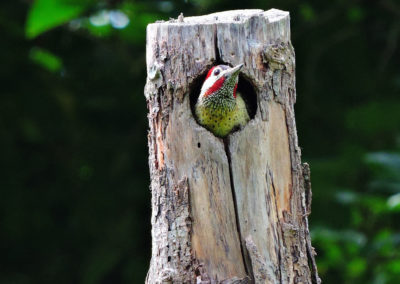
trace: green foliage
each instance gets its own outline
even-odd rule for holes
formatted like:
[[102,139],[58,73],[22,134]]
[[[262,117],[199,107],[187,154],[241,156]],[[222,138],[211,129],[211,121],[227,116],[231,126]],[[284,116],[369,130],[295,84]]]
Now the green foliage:
[[347,15],[349,20],[353,22],[360,22],[364,17],[364,12],[362,8],[357,6],[355,6],[353,7],[348,9]]
[[291,11],[293,44],[296,50],[297,72],[297,91],[296,118],[303,159],[311,164],[313,192],[313,202],[310,220],[313,242],[317,252],[318,267],[324,283],[362,283],[387,284],[400,282],[400,145],[400,82],[399,21],[395,1],[318,1],[270,0],[228,1],[194,0],[148,1],[36,0],[29,6],[26,1],[3,1],[0,5],[0,26],[3,30],[0,47],[2,94],[0,98],[0,140],[1,192],[0,205],[1,283],[141,283],[145,277],[150,255],[150,199],[146,139],[147,119],[143,88],[145,81],[145,30],[148,23],[178,16],[181,11],[187,16],[239,8],[282,9]]
[[26,36],[29,38],[34,38],[42,33],[47,31],[77,17],[79,15],[87,8],[88,1],[57,0],[35,0],[32,5],[29,11],[27,19],[26,28]]
[[[400,241],[399,228],[395,226],[400,210],[400,187],[388,187],[386,182],[390,182],[391,186],[395,182],[399,182],[400,158],[398,154],[392,153],[371,153],[366,155],[365,166],[370,171],[370,176],[362,182],[366,188],[362,191],[338,191],[331,201],[343,206],[342,210],[349,211],[350,217],[347,221],[343,220],[341,228],[352,228],[350,232],[342,229],[329,229],[325,227],[315,227],[312,231],[313,244],[319,248],[318,267],[322,275],[326,275],[327,280],[333,279],[339,279],[341,283],[396,283],[399,279],[400,269],[397,265],[400,260],[400,251],[395,249]],[[398,192],[393,195],[393,191]]]
[[361,135],[361,139],[373,139],[377,135],[382,135],[383,137],[390,134],[400,123],[400,118],[398,111],[400,108],[400,103],[396,101],[392,101],[376,102],[372,101],[354,108],[349,111],[347,115],[347,127],[356,134]]
[[52,72],[59,71],[62,67],[62,61],[61,59],[50,52],[40,48],[33,48],[30,52],[30,56],[31,60],[39,65]]
[[302,16],[305,22],[312,22],[314,19],[315,21],[315,13],[312,7],[312,6],[307,3],[304,3],[300,5],[299,10],[300,15]]

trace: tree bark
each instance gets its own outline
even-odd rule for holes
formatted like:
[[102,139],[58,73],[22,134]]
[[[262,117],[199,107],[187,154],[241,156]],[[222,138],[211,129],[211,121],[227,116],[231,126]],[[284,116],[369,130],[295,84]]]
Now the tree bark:
[[[145,91],[149,113],[149,164],[151,176],[152,208],[152,257],[146,283],[319,283],[309,231],[307,217],[310,212],[311,189],[308,164],[301,164],[294,115],[295,92],[294,53],[290,40],[289,13],[273,9],[268,11],[256,10],[241,10],[218,13],[205,16],[184,18],[151,24],[147,27],[147,80]],[[256,110],[253,118],[244,128],[231,134],[225,139],[218,138],[197,123],[191,110],[193,94],[199,93],[199,81],[211,66],[222,63],[233,65],[244,63],[239,86],[246,81],[252,85]]]

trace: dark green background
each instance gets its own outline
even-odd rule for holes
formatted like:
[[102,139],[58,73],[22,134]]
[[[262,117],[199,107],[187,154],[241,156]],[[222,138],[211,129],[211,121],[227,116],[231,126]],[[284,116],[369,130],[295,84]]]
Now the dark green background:
[[[299,140],[305,161],[311,164],[313,192],[313,211],[310,218],[313,242],[318,254],[318,267],[324,283],[400,283],[400,52],[400,3],[394,0],[368,1],[355,0],[311,1],[282,0],[278,1],[255,0],[239,1],[214,0],[160,1],[25,0],[21,1],[2,1],[0,5],[0,256],[0,283],[143,283],[148,268],[150,253],[150,199],[147,157],[147,113],[143,90],[146,75],[145,62],[145,28],[148,23],[177,16],[182,12],[187,16],[238,8],[283,9],[291,12],[292,37],[297,63],[297,98],[296,111]],[[126,27],[119,28],[106,20],[109,11],[122,11],[130,21]]]

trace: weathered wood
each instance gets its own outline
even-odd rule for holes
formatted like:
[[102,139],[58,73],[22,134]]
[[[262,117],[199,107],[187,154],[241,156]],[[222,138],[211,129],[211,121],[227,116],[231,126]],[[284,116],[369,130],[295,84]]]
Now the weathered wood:
[[[149,25],[147,31],[147,63],[148,77],[145,91],[149,112],[149,164],[151,175],[152,207],[152,257],[146,283],[247,283],[250,279],[256,283],[311,283],[312,279],[319,282],[310,240],[307,217],[309,201],[306,194],[297,138],[293,106],[295,101],[294,53],[290,41],[289,13],[273,9],[265,12],[261,10],[241,10],[218,13],[205,16],[184,18]],[[195,91],[193,82],[213,65],[218,63],[236,64],[244,63],[243,76],[253,85],[257,100],[257,112],[245,128],[230,135],[223,141],[196,123],[191,110],[190,93]],[[309,172],[307,172],[306,187],[309,191]]]

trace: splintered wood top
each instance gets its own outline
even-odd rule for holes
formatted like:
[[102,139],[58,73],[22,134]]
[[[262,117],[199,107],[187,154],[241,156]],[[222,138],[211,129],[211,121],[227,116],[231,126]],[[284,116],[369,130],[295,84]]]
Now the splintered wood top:
[[267,11],[264,11],[260,9],[247,9],[243,10],[234,10],[219,12],[201,16],[196,16],[184,17],[182,22],[179,18],[177,20],[173,19],[169,21],[158,21],[154,24],[188,24],[186,25],[195,24],[204,24],[227,23],[235,22],[239,23],[243,23],[252,17],[257,16],[261,16],[265,18],[270,23],[282,20],[284,18],[289,17],[289,12],[284,11],[276,9],[271,9]]

